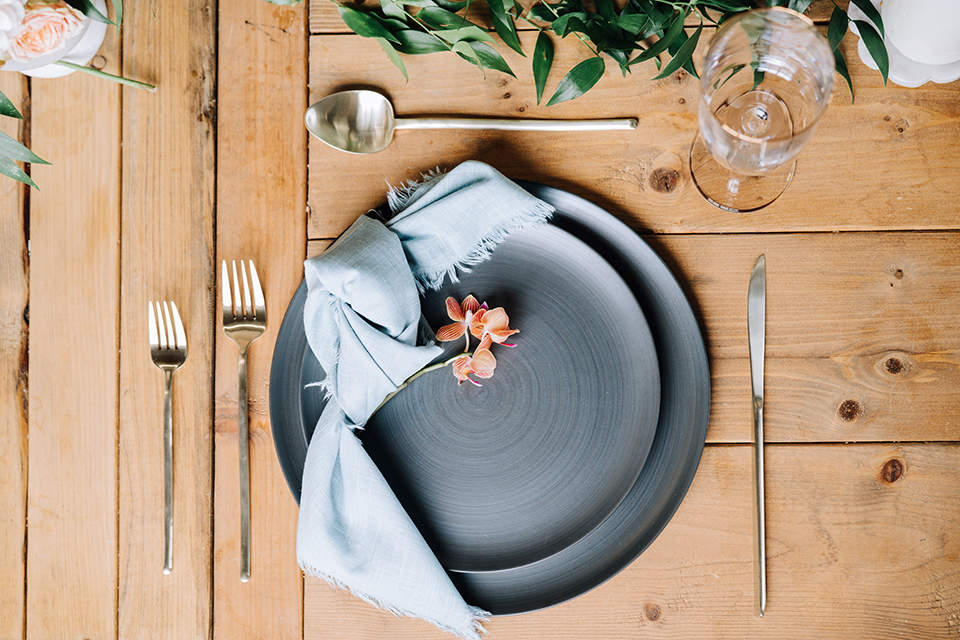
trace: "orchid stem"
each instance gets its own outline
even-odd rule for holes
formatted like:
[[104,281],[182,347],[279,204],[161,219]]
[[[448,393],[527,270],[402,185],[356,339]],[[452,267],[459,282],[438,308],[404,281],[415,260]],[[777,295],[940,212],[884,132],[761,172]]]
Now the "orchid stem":
[[[408,378],[392,392],[387,395],[370,416],[373,415],[391,399],[398,393],[419,377],[431,371],[442,369],[465,355],[474,355],[468,350],[449,359],[443,362],[438,363],[423,368],[412,375]],[[469,350],[469,342],[468,347]]]
[[58,60],[55,64],[72,69],[77,71],[81,71],[122,84],[148,90],[152,92],[156,92],[156,87],[152,85],[111,74],[89,67],[80,65],[62,60]]

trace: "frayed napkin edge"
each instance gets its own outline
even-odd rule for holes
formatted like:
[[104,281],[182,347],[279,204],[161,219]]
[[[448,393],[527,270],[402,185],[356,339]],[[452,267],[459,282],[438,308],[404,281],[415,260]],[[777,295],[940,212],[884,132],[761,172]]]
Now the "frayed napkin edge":
[[380,600],[365,593],[356,590],[330,575],[316,569],[309,565],[300,564],[301,568],[307,575],[322,579],[333,587],[346,591],[381,610],[391,613],[397,617],[404,616],[425,621],[435,626],[441,630],[466,640],[481,640],[481,634],[488,635],[488,631],[482,625],[490,620],[491,614],[480,608],[470,605],[466,605],[470,616],[470,629],[457,628],[433,619],[408,611],[384,604]]
[[[505,221],[484,238],[465,256],[446,268],[429,272],[411,268],[420,295],[424,294],[426,290],[438,290],[448,277],[451,283],[460,282],[458,272],[469,273],[472,267],[488,259],[495,248],[509,235],[513,232],[547,223],[555,211],[553,206],[532,196],[534,206],[530,210],[520,212]],[[387,183],[389,188],[387,198],[391,219],[428,191],[450,172],[438,168],[421,174],[422,181],[413,180],[396,187]]]

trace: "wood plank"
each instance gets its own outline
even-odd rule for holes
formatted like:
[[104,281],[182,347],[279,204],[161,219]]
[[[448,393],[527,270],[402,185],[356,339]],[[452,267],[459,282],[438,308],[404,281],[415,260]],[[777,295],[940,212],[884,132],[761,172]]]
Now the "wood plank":
[[[290,493],[278,463],[269,422],[269,378],[273,348],[285,309],[302,277],[306,235],[306,132],[301,123],[306,103],[306,7],[278,7],[259,0],[229,0],[229,11],[220,11],[219,50],[234,52],[219,57],[217,203],[217,270],[221,261],[253,259],[265,294],[268,326],[265,333],[250,347],[248,361],[248,407],[237,408],[237,347],[222,332],[222,315],[217,305],[216,350],[215,494],[214,637],[226,639],[249,637],[302,639],[302,574],[296,562],[297,506]],[[248,583],[240,583],[240,537],[238,415],[240,409],[248,411],[251,495],[251,577]]]
[[[519,78],[488,71],[485,77],[467,62],[441,54],[406,58],[410,80],[407,84],[373,40],[347,35],[311,37],[310,103],[336,90],[363,87],[379,89],[391,97],[400,116],[447,114],[528,118],[576,118],[638,116],[641,124],[636,132],[554,133],[399,131],[389,149],[370,157],[345,154],[311,139],[310,168],[327,179],[310,180],[311,238],[334,237],[358,214],[383,201],[384,183],[399,184],[435,167],[450,168],[467,159],[485,160],[509,176],[544,182],[576,192],[616,211],[637,228],[660,233],[840,230],[952,229],[957,225],[953,212],[960,193],[960,125],[960,82],[930,86],[922,92],[890,85],[884,89],[878,74],[859,62],[853,41],[843,44],[858,95],[852,106],[845,83],[838,78],[837,90],[814,138],[800,158],[795,179],[781,198],[768,208],[749,214],[730,214],[706,205],[690,182],[686,156],[696,130],[697,81],[681,72],[659,82],[646,79],[654,75],[653,63],[644,63],[627,79],[610,72],[584,97],[552,107],[537,106],[529,62],[508,51],[502,52]],[[550,96],[561,76],[582,58],[578,49],[558,46],[554,72],[545,92]],[[524,43],[532,50],[531,34],[523,34]],[[329,179],[348,174],[351,180]]]
[[[764,619],[753,616],[750,451],[748,446],[707,446],[692,488],[675,516],[651,547],[614,579],[573,601],[540,612],[495,619],[488,624],[490,638],[614,640],[641,637],[674,638],[882,638],[905,637],[924,639],[955,637],[960,604],[960,547],[953,533],[960,522],[960,446],[954,444],[908,445],[869,444],[861,445],[779,445],[767,449],[768,606]],[[305,640],[371,640],[375,638],[422,639],[448,637],[423,622],[393,616],[314,579],[305,583]]]
[[[0,502],[3,506],[3,514],[0,518],[0,571],[0,638],[22,638],[24,631],[27,477],[28,434],[27,379],[28,349],[28,286],[29,264],[26,230],[24,224],[24,185],[4,176],[0,181],[0,300],[0,370],[3,376],[0,392],[0,460],[6,461],[0,481]],[[23,75],[9,73],[0,75],[0,90],[29,119],[27,82]],[[3,117],[0,121],[0,130],[15,139],[25,141],[27,122]]]
[[[113,638],[117,632],[117,427],[119,320],[118,316],[120,211],[120,86],[80,72],[64,78],[32,81],[32,150],[53,165],[32,167],[32,176],[42,190],[30,193],[29,475],[26,638]],[[110,32],[100,52],[109,60],[105,70],[117,73],[119,44]]]
[[[349,29],[344,24],[339,15],[337,4],[328,0],[309,0],[310,6],[310,15],[309,26],[311,34],[338,33],[349,33]],[[815,0],[805,13],[809,17],[817,22],[828,22],[834,4],[828,0]],[[486,6],[482,3],[476,3],[480,6],[471,6],[471,19],[481,24],[485,24],[482,19],[486,14]],[[367,3],[363,0],[357,2],[343,3],[363,7],[370,6],[374,3]],[[521,22],[517,25],[518,30],[528,30],[532,28]],[[840,0],[837,4],[843,8],[847,7],[849,0]],[[527,7],[531,7],[534,3],[528,0],[520,3]],[[621,6],[624,2],[615,2],[615,6]],[[482,20],[478,20],[475,14],[480,14]]]
[[[213,422],[212,386],[214,277],[215,102],[216,2],[212,0],[156,0],[148,3],[127,3],[123,31],[123,70],[128,76],[158,85],[157,93],[125,88],[123,98],[122,247],[120,444],[119,449],[119,527],[118,636],[124,638],[209,638],[211,626]],[[174,553],[172,574],[163,575],[163,519],[162,372],[152,364],[148,348],[147,309],[149,300],[172,300],[179,306],[188,342],[188,360],[173,376]]]
[[746,320],[746,291],[750,271],[759,254],[767,255],[766,437],[772,442],[851,441],[960,441],[960,315],[960,234],[931,233],[662,236],[645,238],[665,260],[683,284],[701,322],[709,350],[714,386],[710,441],[750,441],[750,391]]

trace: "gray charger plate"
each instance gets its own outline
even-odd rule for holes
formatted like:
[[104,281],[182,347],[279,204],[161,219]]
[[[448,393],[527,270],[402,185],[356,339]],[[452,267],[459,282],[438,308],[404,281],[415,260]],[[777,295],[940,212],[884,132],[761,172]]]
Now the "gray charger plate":
[[[510,615],[545,608],[578,596],[614,576],[642,553],[664,528],[680,504],[697,470],[709,419],[710,383],[705,347],[697,322],[680,286],[659,257],[632,230],[604,210],[578,196],[552,187],[519,181],[526,190],[557,207],[552,224],[567,231],[599,252],[629,286],[646,317],[656,346],[660,372],[661,397],[658,423],[651,449],[635,483],[612,512],[584,536],[555,553],[533,563],[497,571],[450,571],[451,577],[467,601],[496,615]],[[313,359],[303,340],[297,337],[295,318],[302,318],[304,294],[298,292],[289,306],[278,338],[271,375],[271,418],[279,460],[289,486],[297,500],[307,444],[305,423],[312,426],[320,412],[303,398],[300,374],[305,359]]]

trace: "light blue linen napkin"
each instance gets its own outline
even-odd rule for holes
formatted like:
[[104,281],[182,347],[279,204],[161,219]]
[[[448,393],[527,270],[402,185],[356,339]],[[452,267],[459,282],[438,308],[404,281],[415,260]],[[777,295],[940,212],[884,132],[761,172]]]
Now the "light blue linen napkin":
[[443,352],[422,319],[419,292],[440,286],[447,277],[456,280],[457,272],[488,257],[493,247],[511,232],[545,223],[554,210],[484,164],[472,161],[460,165],[445,175],[431,175],[426,181],[387,194],[393,217],[385,223],[363,215],[321,255],[304,263],[308,290],[304,320],[308,343],[328,376],[318,384],[330,396],[308,448],[302,485],[297,546],[298,562],[307,574],[321,578],[389,611],[427,620],[442,629],[466,639],[477,639],[488,613],[466,604],[352,431],[361,428],[388,394]]

